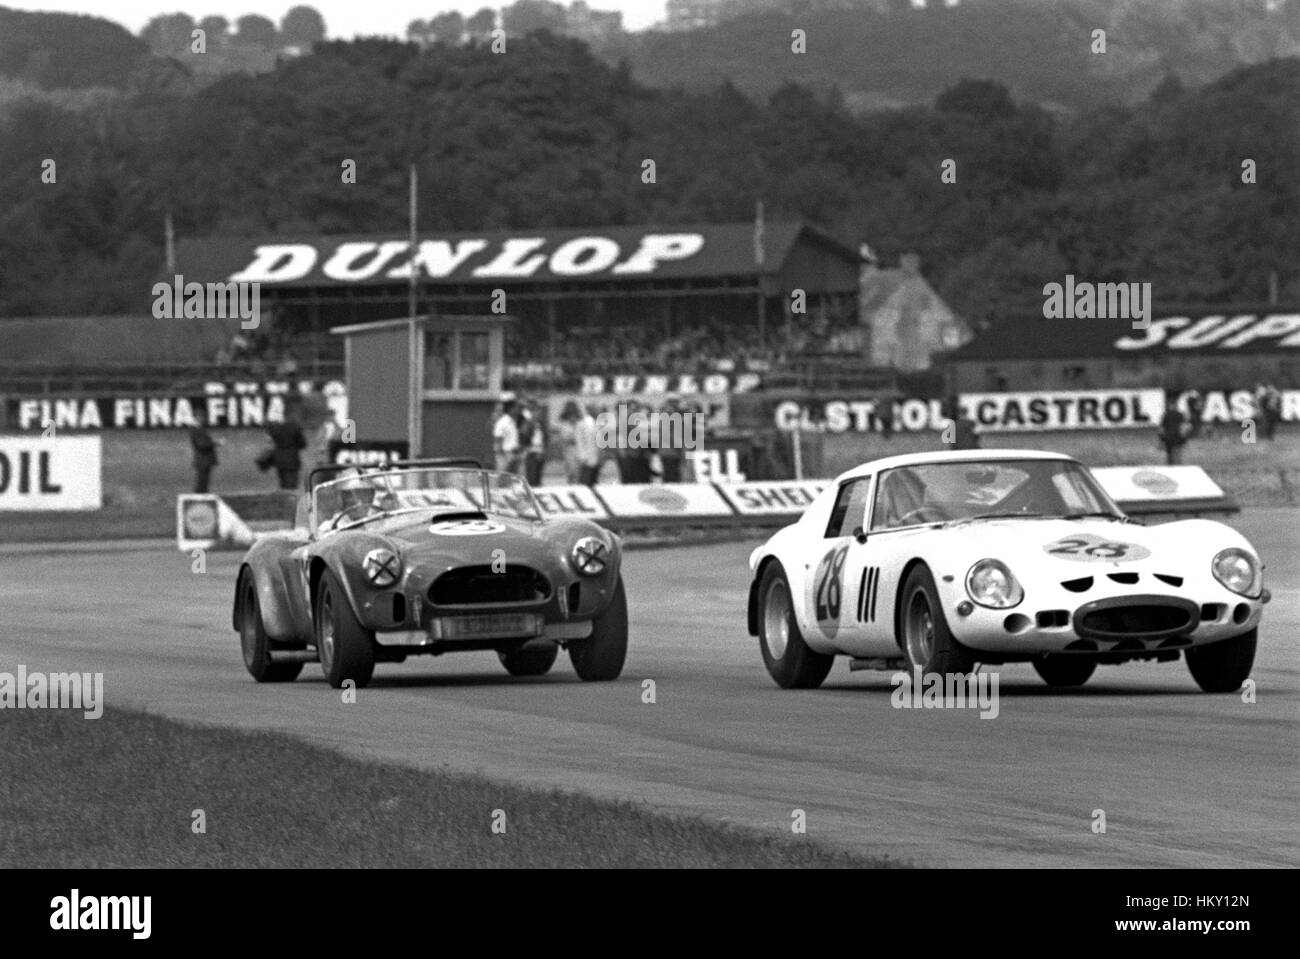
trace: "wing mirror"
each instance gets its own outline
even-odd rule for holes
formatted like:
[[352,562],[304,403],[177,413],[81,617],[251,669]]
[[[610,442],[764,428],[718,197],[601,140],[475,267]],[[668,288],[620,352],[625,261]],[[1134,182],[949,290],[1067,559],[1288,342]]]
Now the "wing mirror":
[[867,540],[867,535],[863,527],[860,525],[855,527],[852,534],[857,543],[864,544]]

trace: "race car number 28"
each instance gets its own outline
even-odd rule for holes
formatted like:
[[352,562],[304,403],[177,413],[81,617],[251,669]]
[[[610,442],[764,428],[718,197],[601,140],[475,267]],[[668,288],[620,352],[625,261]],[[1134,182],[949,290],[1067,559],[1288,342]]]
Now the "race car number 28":
[[814,603],[815,617],[822,632],[829,637],[833,637],[838,631],[843,595],[843,571],[848,550],[848,545],[842,545],[824,555],[818,566],[814,580]]
[[1087,562],[1125,562],[1143,559],[1150,555],[1150,551],[1145,547],[1138,544],[1110,541],[1094,535],[1084,534],[1079,536],[1066,537],[1047,544],[1043,547],[1046,552],[1063,559]]

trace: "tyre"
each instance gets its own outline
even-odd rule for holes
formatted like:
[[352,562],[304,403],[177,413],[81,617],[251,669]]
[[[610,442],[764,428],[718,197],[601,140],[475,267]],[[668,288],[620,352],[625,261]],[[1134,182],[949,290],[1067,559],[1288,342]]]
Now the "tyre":
[[538,676],[546,674],[552,667],[558,657],[558,645],[554,643],[524,647],[508,651],[498,651],[498,655],[503,665],[512,676]]
[[907,578],[902,593],[900,625],[903,650],[911,668],[919,667],[924,675],[935,674],[944,675],[969,674],[975,666],[973,653],[957,641],[950,632],[930,570],[924,564],[915,566]]
[[1215,642],[1205,646],[1189,648],[1186,653],[1187,665],[1194,679],[1203,691],[1213,693],[1228,693],[1238,691],[1250,674],[1257,646],[1257,628],[1234,638]]
[[834,662],[834,656],[817,652],[806,644],[799,629],[794,613],[792,594],[784,571],[779,563],[773,562],[764,571],[759,590],[759,636],[761,653],[768,672],[781,688],[814,689],[824,681]]
[[332,687],[341,688],[346,680],[353,680],[357,689],[366,686],[372,677],[375,663],[374,636],[357,619],[339,580],[332,570],[325,570],[318,587],[315,606],[314,627],[322,671]]
[[628,618],[626,597],[621,574],[616,582],[614,596],[606,610],[593,621],[593,630],[591,636],[569,645],[569,655],[576,673],[583,681],[608,681],[616,679],[621,674],[626,657],[628,633]]
[[256,584],[251,574],[243,573],[239,580],[238,592],[240,607],[240,642],[244,663],[250,675],[259,683],[286,682],[294,680],[302,670],[303,663],[273,663],[270,656],[271,642],[265,631]]
[[1083,656],[1063,655],[1047,655],[1033,661],[1033,668],[1047,684],[1054,687],[1075,687],[1083,685],[1092,675],[1097,665],[1096,661]]

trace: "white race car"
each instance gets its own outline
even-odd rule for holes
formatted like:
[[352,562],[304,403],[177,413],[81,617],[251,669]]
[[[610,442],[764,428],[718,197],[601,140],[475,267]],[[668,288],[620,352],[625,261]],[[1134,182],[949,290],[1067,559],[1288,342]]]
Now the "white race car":
[[1194,680],[1208,693],[1239,690],[1252,668],[1262,608],[1269,600],[1259,556],[1242,534],[1216,521],[1192,519],[1147,527],[1124,515],[1083,465],[1066,456],[1038,451],[979,450],[913,454],[876,460],[845,473],[817,497],[798,521],[776,533],[752,554],[747,628],[759,638],[766,669],[782,688],[812,688],[822,683],[838,654],[851,657],[851,668],[920,668],[925,674],[968,674],[976,665],[1026,661],[1052,686],[1077,686],[1086,682],[1098,664],[1147,659],[1174,661],[1184,652]]

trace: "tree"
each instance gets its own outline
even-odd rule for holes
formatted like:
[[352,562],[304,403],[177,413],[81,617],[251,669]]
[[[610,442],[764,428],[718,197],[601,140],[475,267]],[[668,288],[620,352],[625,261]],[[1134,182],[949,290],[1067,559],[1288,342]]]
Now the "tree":
[[513,5],[503,9],[502,14],[504,28],[510,36],[522,36],[540,30],[547,30],[557,34],[563,33],[567,25],[567,16],[562,6],[549,0],[518,0]]
[[1017,114],[1017,109],[1008,89],[1003,84],[990,80],[975,80],[963,78],[955,85],[943,91],[936,99],[935,107],[938,112],[962,113],[982,119],[1011,116]]
[[201,19],[198,23],[198,27],[204,31],[207,44],[211,47],[223,44],[229,40],[230,22],[226,17],[219,15],[210,15]]
[[255,14],[250,14],[238,18],[236,40],[240,45],[270,48],[275,46],[279,38],[276,26],[273,21],[261,15]]
[[429,29],[434,39],[440,42],[452,44],[459,44],[466,31],[466,20],[458,11],[450,11],[434,16],[429,22]]
[[298,46],[310,48],[313,44],[323,41],[326,35],[326,25],[323,17],[314,7],[300,5],[292,8],[286,13],[281,23],[282,42],[288,45]]
[[184,13],[175,13],[153,17],[141,31],[141,37],[156,55],[178,57],[188,51],[195,23],[192,17]]
[[472,38],[483,39],[488,38],[495,27],[496,15],[492,9],[486,7],[481,9],[467,20],[466,27],[469,34]]
[[422,46],[429,42],[430,28],[428,21],[421,19],[416,19],[409,22],[406,29],[406,39],[410,42],[419,44]]

